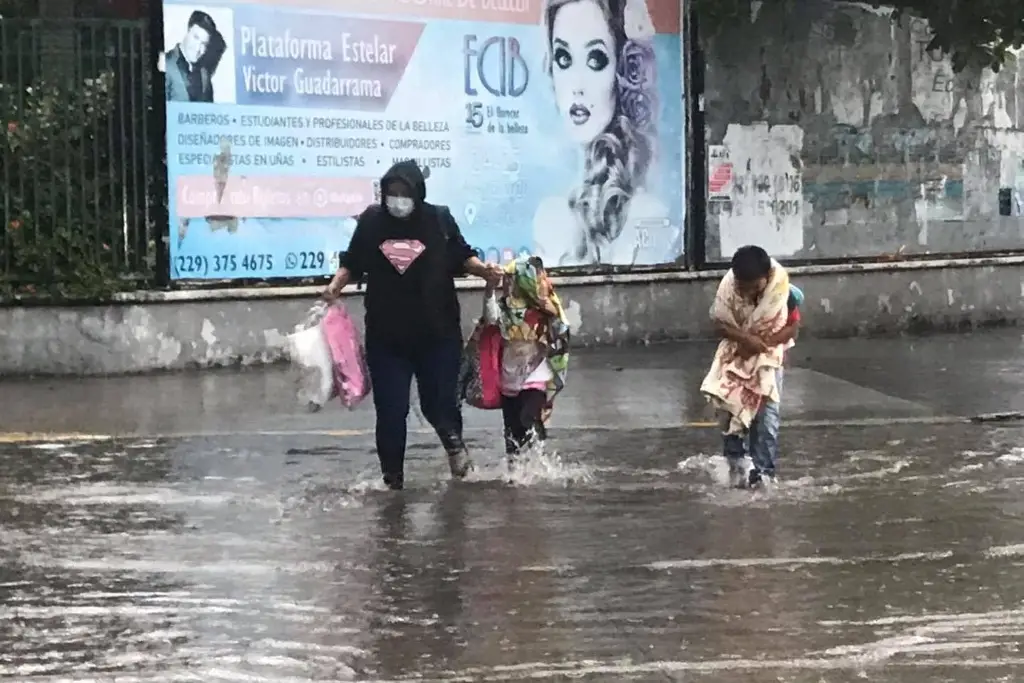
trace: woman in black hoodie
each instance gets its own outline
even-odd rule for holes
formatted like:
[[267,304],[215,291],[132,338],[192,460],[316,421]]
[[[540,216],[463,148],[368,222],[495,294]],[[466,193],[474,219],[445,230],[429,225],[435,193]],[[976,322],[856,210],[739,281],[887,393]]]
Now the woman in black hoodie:
[[448,208],[426,203],[425,176],[414,160],[396,163],[381,179],[381,204],[368,207],[358,220],[351,242],[325,294],[335,299],[349,282],[365,280],[366,350],[376,413],[376,444],[384,482],[392,489],[402,489],[412,378],[416,378],[423,414],[437,432],[447,453],[452,477],[464,478],[472,466],[463,438],[462,416],[457,399],[457,385],[462,349],[460,309],[453,278],[469,273],[498,283],[503,276],[500,266],[482,263],[466,242]]

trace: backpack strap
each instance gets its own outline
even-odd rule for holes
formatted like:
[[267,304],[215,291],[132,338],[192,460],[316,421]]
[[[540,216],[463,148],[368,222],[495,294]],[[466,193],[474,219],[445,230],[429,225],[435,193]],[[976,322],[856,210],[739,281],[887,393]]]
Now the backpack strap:
[[439,225],[446,242],[450,241],[454,236],[457,229],[457,225],[448,205],[434,205],[437,211]]

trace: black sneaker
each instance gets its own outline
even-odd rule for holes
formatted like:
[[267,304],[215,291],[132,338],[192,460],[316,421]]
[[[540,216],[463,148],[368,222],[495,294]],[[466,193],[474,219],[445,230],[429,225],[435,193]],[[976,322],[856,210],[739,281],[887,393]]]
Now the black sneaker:
[[404,475],[400,473],[396,474],[383,474],[383,480],[386,486],[391,490],[396,491],[400,491],[404,489]]
[[438,432],[447,455],[450,472],[453,478],[464,479],[473,468],[473,464],[466,446],[461,434],[456,432],[444,433]]
[[749,476],[748,487],[751,489],[756,489],[768,491],[775,485],[775,477],[774,472],[763,472],[755,469],[750,472]]
[[450,472],[453,478],[460,479],[464,479],[473,468],[473,464],[469,454],[468,449],[464,446],[459,450],[455,451],[448,454],[448,461]]

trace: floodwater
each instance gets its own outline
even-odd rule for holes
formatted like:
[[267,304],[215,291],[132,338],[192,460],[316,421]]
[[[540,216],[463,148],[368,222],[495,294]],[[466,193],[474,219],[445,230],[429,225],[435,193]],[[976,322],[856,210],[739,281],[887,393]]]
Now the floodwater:
[[387,681],[584,681],[851,682],[865,679],[922,683],[1015,680],[1024,668],[1024,437],[1024,429],[961,425],[906,425],[793,429],[784,432],[783,483],[768,495],[726,489],[713,431],[694,429],[562,430],[523,472],[508,480],[495,438],[474,444],[486,467],[470,482],[451,484],[437,446],[423,436],[411,451],[405,492],[380,491],[366,437],[221,437],[0,446],[0,677],[18,681],[212,682]]

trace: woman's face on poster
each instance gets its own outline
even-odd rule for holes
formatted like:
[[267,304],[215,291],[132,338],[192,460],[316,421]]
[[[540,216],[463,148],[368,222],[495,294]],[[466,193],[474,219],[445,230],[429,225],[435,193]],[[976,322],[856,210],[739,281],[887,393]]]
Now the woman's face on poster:
[[617,58],[613,37],[601,9],[594,0],[577,0],[560,8],[556,13],[552,28],[551,61],[552,75],[557,106],[562,116],[566,119],[571,139],[581,144],[587,144],[603,132],[611,122],[615,111],[615,76],[617,68]]

